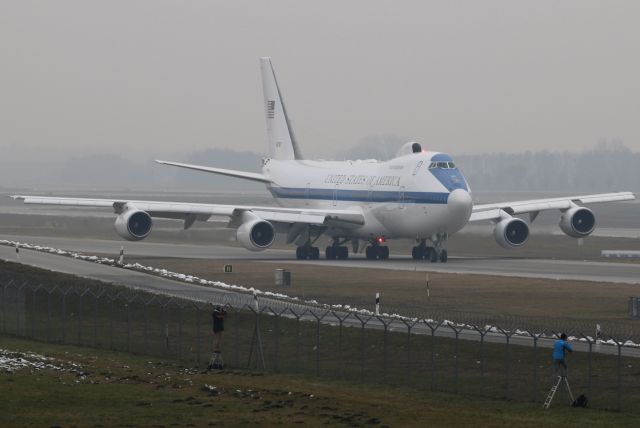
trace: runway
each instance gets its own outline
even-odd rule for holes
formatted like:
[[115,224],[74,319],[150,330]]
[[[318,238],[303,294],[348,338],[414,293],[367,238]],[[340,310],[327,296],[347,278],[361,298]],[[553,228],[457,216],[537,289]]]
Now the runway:
[[193,258],[197,259],[252,260],[264,262],[282,262],[321,265],[328,265],[334,267],[398,270],[487,275],[514,277],[540,278],[556,280],[573,280],[630,284],[640,284],[640,263],[630,263],[518,258],[510,257],[482,257],[464,258],[452,256],[446,264],[415,261],[409,257],[392,254],[390,260],[380,261],[366,260],[362,254],[350,255],[350,260],[332,260],[301,261],[295,260],[294,250],[272,249],[255,253],[240,247],[217,245],[203,245],[144,242],[131,242],[119,240],[112,240],[48,237],[30,237],[10,235],[1,235],[0,239],[12,240],[54,247],[72,251],[88,253],[111,254],[114,258],[124,245],[126,255],[164,257]]

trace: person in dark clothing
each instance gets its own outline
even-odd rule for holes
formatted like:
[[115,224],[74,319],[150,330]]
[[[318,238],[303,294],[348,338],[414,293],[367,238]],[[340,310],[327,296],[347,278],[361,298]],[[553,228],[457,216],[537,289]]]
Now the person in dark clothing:
[[553,350],[553,364],[554,372],[556,376],[566,377],[567,373],[567,366],[565,361],[565,357],[566,351],[573,352],[573,348],[567,341],[567,335],[564,333],[562,333],[559,340],[554,343]]
[[221,306],[216,306],[212,313],[212,324],[214,336],[214,353],[219,353],[222,338],[222,334],[224,330],[224,319],[226,314],[226,310]]

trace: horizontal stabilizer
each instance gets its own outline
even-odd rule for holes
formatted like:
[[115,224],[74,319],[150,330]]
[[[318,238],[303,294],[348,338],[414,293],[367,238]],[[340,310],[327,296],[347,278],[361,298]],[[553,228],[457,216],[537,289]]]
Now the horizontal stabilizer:
[[259,173],[255,173],[219,168],[172,162],[159,160],[155,160],[158,164],[169,165],[199,171],[223,175],[233,177],[249,180],[267,183],[271,183],[271,180],[264,175]]

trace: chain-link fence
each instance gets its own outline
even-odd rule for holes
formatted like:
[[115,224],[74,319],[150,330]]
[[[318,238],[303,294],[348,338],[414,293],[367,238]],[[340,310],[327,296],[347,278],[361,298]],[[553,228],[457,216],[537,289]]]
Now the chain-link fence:
[[[230,369],[247,369],[332,378],[373,385],[392,385],[475,396],[542,403],[553,381],[550,350],[555,332],[565,331],[581,340],[572,341],[576,352],[568,358],[570,382],[575,395],[585,393],[592,407],[629,411],[640,409],[640,351],[627,343],[633,330],[621,335],[602,337],[616,344],[605,344],[591,332],[583,334],[566,326],[553,325],[547,330],[524,330],[505,317],[503,325],[489,325],[482,321],[452,322],[441,317],[422,319],[387,317],[286,304],[270,305],[267,299],[239,304],[233,293],[217,302],[202,302],[117,288],[83,287],[66,287],[5,280],[0,285],[0,328],[3,333],[47,342],[79,345],[179,360],[198,367],[206,367],[213,349],[211,316],[214,305],[225,304],[228,311],[222,347],[226,367]],[[569,400],[559,391],[554,405]]]

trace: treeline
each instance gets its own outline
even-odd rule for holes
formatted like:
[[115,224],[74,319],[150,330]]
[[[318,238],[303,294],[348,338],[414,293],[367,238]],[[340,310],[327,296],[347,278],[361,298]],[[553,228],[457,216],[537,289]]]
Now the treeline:
[[612,143],[600,142],[593,149],[579,152],[560,151],[556,152],[546,151],[509,154],[505,153],[494,153],[474,155],[458,155],[455,159],[475,191],[513,191],[517,190],[540,191],[612,192],[626,190],[633,191],[640,190],[640,153],[632,151],[617,141]]

